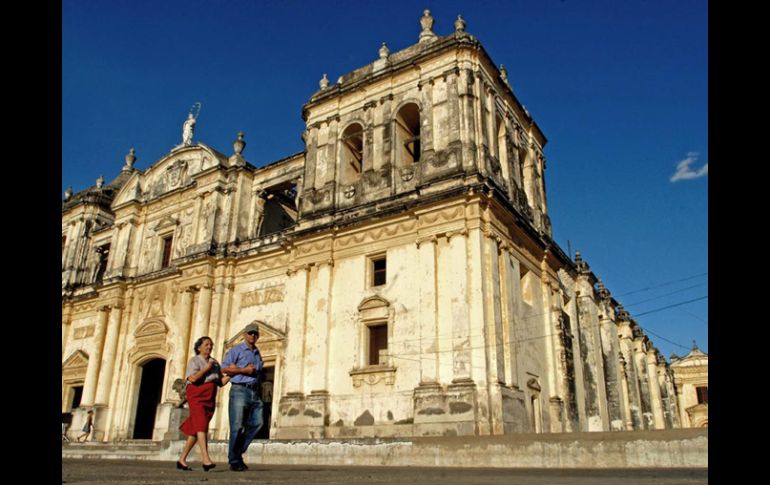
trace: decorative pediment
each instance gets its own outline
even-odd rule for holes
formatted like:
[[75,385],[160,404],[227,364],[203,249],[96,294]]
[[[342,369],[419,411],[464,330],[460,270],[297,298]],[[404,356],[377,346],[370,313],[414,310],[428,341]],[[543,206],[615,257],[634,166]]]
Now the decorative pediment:
[[135,340],[135,345],[127,354],[129,361],[133,363],[151,356],[167,359],[171,352],[167,342],[168,328],[161,319],[150,319],[140,324],[134,332]]
[[136,171],[129,177],[113,200],[113,206],[118,206],[131,201],[141,201],[142,189],[141,184],[142,176],[140,172]]
[[81,350],[77,350],[72,354],[63,362],[62,367],[63,372],[72,371],[85,370],[87,367],[89,358],[87,354]]
[[137,170],[127,181],[114,199],[114,205],[119,205],[133,200],[141,202],[157,198],[171,191],[188,186],[192,181],[192,176],[217,165],[224,167],[227,163],[227,158],[206,145],[199,143],[192,146],[176,149],[159,160],[142,173]]
[[153,228],[156,233],[161,232],[165,230],[170,228],[174,228],[179,223],[178,219],[171,216],[166,216],[161,219]]
[[255,323],[258,325],[260,336],[258,346],[270,341],[283,340],[286,338],[286,333],[262,321],[256,320],[246,324],[241,328],[225,342],[225,348],[229,348],[239,343],[248,324]]
[[390,302],[382,297],[375,295],[364,299],[359,305],[358,308],[361,319],[365,321],[367,320],[388,319],[391,307]]
[[161,336],[164,338],[168,331],[168,329],[162,321],[158,320],[152,320],[143,323],[138,327],[134,333],[135,337],[140,338],[156,337]]
[[[283,346],[286,337],[286,333],[262,321],[256,320],[260,333],[260,337],[257,343],[257,346],[264,360],[265,359],[277,355],[279,351]],[[245,329],[248,324],[247,323],[225,342],[224,349],[228,350],[242,341],[242,336]]]
[[390,306],[390,302],[383,298],[379,296],[373,296],[366,298],[359,304],[358,309],[360,311],[370,310],[375,308],[388,307]]

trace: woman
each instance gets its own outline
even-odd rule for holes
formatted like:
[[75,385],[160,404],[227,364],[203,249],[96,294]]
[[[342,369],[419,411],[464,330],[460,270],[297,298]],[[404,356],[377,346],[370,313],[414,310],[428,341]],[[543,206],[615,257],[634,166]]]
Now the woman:
[[213,341],[207,336],[203,336],[196,341],[194,345],[195,356],[188,362],[186,376],[187,385],[185,394],[189,404],[190,415],[182,424],[179,429],[188,436],[180,457],[176,464],[177,469],[189,471],[193,469],[186,464],[186,458],[197,441],[200,448],[203,470],[208,471],[215,467],[208,454],[207,439],[208,425],[214,413],[217,387],[225,385],[230,380],[230,376],[223,376],[219,363],[211,355]]
[[93,410],[89,410],[87,413],[87,418],[82,429],[83,434],[77,437],[78,442],[85,442],[90,434],[92,430],[93,424]]

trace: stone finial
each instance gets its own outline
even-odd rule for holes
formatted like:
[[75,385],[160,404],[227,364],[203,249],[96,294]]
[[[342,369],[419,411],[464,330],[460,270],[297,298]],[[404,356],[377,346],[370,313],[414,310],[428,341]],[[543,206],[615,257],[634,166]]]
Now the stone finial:
[[432,30],[434,22],[434,18],[430,15],[430,10],[425,9],[423,15],[420,19],[422,30],[419,36],[419,43],[434,41],[437,37],[436,35]]
[[500,69],[499,67],[500,72],[500,76],[503,81],[507,84],[508,82],[507,71],[502,63],[501,65],[500,63]]
[[123,171],[132,171],[133,169],[133,165],[136,159],[135,153],[135,149],[132,147],[129,152],[125,157],[125,164],[122,170]]
[[390,52],[385,42],[382,42],[382,45],[379,50],[379,55],[380,59],[385,59],[389,56]]
[[339,76],[339,77],[336,82],[337,85],[338,83],[338,85],[343,83],[343,76]]
[[243,131],[239,131],[237,137],[237,138],[233,143],[233,148],[235,153],[239,155],[241,155],[246,145],[246,143],[244,140],[244,135]]
[[72,197],[73,193],[72,188],[70,185],[64,192],[64,201],[68,201]]
[[623,320],[626,321],[630,320],[630,315],[624,308],[622,304],[618,304],[616,313],[619,320]]
[[105,180],[102,174],[96,181],[96,187],[100,189],[103,187]]
[[698,346],[697,345],[696,340],[693,339],[693,345],[692,350],[699,350]]
[[242,155],[242,153],[246,145],[243,131],[239,131],[236,139],[233,143],[234,154],[228,158],[231,166],[241,167],[246,165],[246,162]]
[[458,13],[458,16],[454,23],[455,28],[456,32],[463,32],[465,31],[466,23]]
[[323,76],[319,82],[319,85],[322,90],[328,88],[329,84],[329,81],[325,72],[323,75]]
[[576,251],[575,260],[576,267],[579,273],[583,274],[589,272],[589,267],[587,263],[583,260],[581,255],[579,251]]
[[604,286],[603,282],[599,279],[598,282],[597,292],[601,299],[609,299],[610,295],[610,291]]

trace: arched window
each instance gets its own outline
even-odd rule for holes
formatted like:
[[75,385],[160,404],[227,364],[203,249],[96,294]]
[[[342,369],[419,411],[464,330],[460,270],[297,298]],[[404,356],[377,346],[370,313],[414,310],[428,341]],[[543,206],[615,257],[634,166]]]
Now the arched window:
[[403,106],[398,112],[395,119],[396,129],[396,165],[402,168],[420,160],[420,115],[419,108],[415,103],[410,103]]
[[357,180],[360,176],[363,170],[363,127],[357,123],[353,123],[344,130],[341,139],[341,161],[342,183],[351,183]]

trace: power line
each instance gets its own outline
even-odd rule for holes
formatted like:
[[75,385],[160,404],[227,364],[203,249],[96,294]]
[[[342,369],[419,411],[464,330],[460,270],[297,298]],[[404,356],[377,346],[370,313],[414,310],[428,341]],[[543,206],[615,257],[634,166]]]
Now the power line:
[[670,308],[675,307],[696,301],[702,300],[708,298],[708,295],[705,295],[705,296],[690,300],[670,305],[638,314],[636,314],[636,318],[637,317],[655,312]]
[[625,307],[629,307],[643,303],[644,303],[665,297],[674,294],[704,285],[706,283],[701,283],[699,284],[690,286],[680,289],[676,290],[654,297],[636,302],[624,305]]
[[708,275],[708,272],[704,272],[699,274],[684,278],[667,282],[633,291],[618,295],[615,295],[618,297],[625,296],[661,287],[670,285],[678,282],[685,281],[706,275]]

